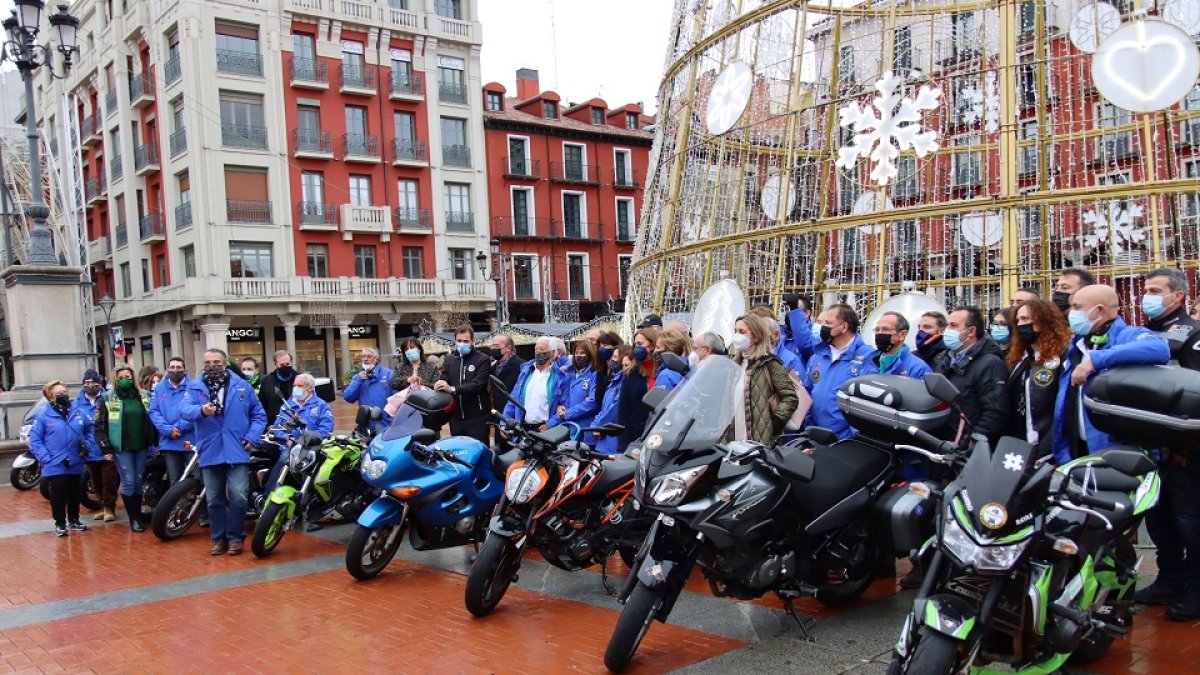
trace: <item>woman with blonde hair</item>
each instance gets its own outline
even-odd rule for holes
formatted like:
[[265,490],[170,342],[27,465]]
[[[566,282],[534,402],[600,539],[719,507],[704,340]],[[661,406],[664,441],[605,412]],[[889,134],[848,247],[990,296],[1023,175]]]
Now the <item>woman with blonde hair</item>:
[[160,369],[153,365],[146,365],[139,370],[137,378],[138,388],[144,392],[150,392],[161,381],[162,377]]
[[799,406],[800,400],[786,368],[772,350],[772,328],[768,320],[749,313],[737,319],[732,340],[734,361],[742,367],[743,373],[733,393],[735,406],[733,436],[734,440],[750,440],[766,444],[773,444]]
[[65,383],[60,380],[54,380],[43,386],[42,393],[49,403],[34,418],[29,437],[29,448],[42,466],[42,477],[49,485],[51,508],[57,537],[67,536],[69,530],[82,531],[88,529],[79,520],[81,478],[88,453],[88,439],[92,433],[93,424],[85,409],[77,403],[73,404]]

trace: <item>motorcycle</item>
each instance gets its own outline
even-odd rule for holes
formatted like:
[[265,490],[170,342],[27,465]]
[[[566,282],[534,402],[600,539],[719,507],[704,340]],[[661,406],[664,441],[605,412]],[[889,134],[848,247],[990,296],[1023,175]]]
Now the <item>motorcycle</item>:
[[[200,469],[198,453],[190,443],[185,443],[185,447],[190,447],[193,453],[179,481],[169,487],[155,506],[151,521],[151,530],[161,541],[171,541],[185,534],[199,519],[206,506],[205,491]],[[287,450],[286,445],[274,436],[275,431],[287,432],[296,427],[296,421],[290,421],[267,429],[260,440],[250,452],[249,471],[248,518],[255,519],[261,511],[265,500],[265,482],[280,453]]]
[[488,516],[500,497],[504,485],[496,478],[508,468],[498,461],[487,446],[472,438],[454,437],[437,440],[437,433],[422,426],[422,415],[449,412],[454,398],[443,392],[424,389],[411,392],[387,429],[373,440],[362,458],[361,471],[365,483],[383,492],[359,517],[347,549],[345,562],[348,572],[357,579],[366,580],[378,575],[393,559],[407,531],[410,543],[415,550],[422,551],[476,544],[486,536]]
[[10,471],[10,482],[14,488],[20,491],[26,491],[38,486],[41,479],[41,468],[40,464],[30,451],[26,450],[13,459]]
[[[814,596],[825,605],[843,604],[859,597],[871,583],[882,553],[880,528],[892,522],[875,525],[874,503],[885,493],[898,464],[890,444],[858,441],[826,445],[835,438],[826,430],[810,429],[797,441],[774,447],[743,441],[720,443],[733,418],[735,405],[730,396],[742,372],[738,365],[727,359],[704,359],[664,402],[655,422],[632,453],[638,454],[633,497],[635,508],[648,510],[657,516],[637,554],[619,600],[625,604],[605,654],[605,665],[614,672],[626,668],[653,620],[666,621],[694,567],[699,566],[714,595],[751,600],[772,591],[807,635],[807,625],[792,605],[801,596]],[[949,411],[923,421],[928,425],[945,424]],[[912,518],[900,518],[897,528],[912,527]],[[912,539],[912,535],[901,531],[891,539]],[[894,414],[908,414],[901,406]]]
[[[594,451],[577,439],[581,433],[599,432],[610,435],[619,434],[624,426],[616,424],[581,429],[572,423],[537,433],[523,432],[515,419],[503,418],[504,427],[517,437],[516,450],[519,458],[507,468],[504,495],[490,524],[489,531],[468,576],[464,597],[467,610],[477,618],[487,615],[498,605],[511,583],[517,579],[525,547],[532,542],[547,562],[569,572],[600,564],[603,583],[607,586],[606,560],[617,550],[629,561],[649,526],[646,517],[638,518],[625,506],[631,493],[636,460]],[[505,392],[503,382],[493,376],[492,385]]]
[[265,557],[275,549],[286,533],[303,520],[312,528],[325,518],[334,516],[355,520],[379,494],[379,490],[369,486],[362,480],[359,470],[360,461],[373,435],[371,424],[383,418],[380,408],[360,407],[357,414],[355,431],[348,436],[340,435],[323,440],[311,432],[303,431],[299,442],[291,446],[288,462],[279,479],[278,485],[268,497],[251,539],[251,549],[257,557]]
[[[1193,448],[1200,423],[1194,417],[1194,403],[1200,395],[1200,373],[1176,367],[1115,368],[1094,378],[1084,402],[1093,425],[1125,442],[1054,467],[1048,457],[1035,457],[1036,447],[1019,438],[1003,437],[993,450],[985,438],[976,435],[967,457],[960,449],[916,429],[910,431],[916,445],[906,447],[940,464],[963,464],[960,475],[943,490],[927,483],[911,483],[912,491],[931,496],[938,505],[937,532],[918,553],[926,575],[895,647],[889,673],[954,673],[1000,661],[1023,673],[1051,673],[1070,661],[1087,662],[1101,658],[1116,637],[1125,635],[1132,622],[1132,607],[1139,561],[1130,540],[1145,513],[1157,502],[1161,485],[1156,464],[1141,449],[1149,447]],[[926,375],[926,383],[933,394],[949,404],[959,392],[943,377]]]

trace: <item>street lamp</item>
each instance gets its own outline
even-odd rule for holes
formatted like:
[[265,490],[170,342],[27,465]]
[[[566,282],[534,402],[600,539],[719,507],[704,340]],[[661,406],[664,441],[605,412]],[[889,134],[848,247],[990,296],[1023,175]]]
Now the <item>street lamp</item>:
[[0,52],[0,63],[11,60],[19,71],[25,87],[26,125],[31,171],[31,201],[25,208],[26,215],[33,224],[29,234],[29,249],[26,264],[41,266],[56,266],[60,264],[53,251],[52,235],[45,223],[50,213],[42,194],[42,172],[37,130],[33,80],[35,70],[45,65],[53,78],[63,80],[70,74],[72,57],[77,49],[77,32],[80,20],[68,12],[67,4],[60,4],[56,13],[47,18],[54,33],[50,38],[57,40],[57,51],[63,55],[62,74],[55,73],[51,44],[37,44],[36,40],[41,29],[41,17],[45,4],[44,0],[15,0],[15,8],[10,17],[3,21],[6,39]]
[[[110,294],[106,292],[104,296],[97,303],[100,308],[104,313],[105,317],[106,337],[105,342],[106,348],[104,352],[112,352],[112,346],[111,315],[116,303]],[[108,373],[111,373],[111,366],[108,354],[106,353],[104,358],[104,362]]]
[[509,320],[506,294],[504,292],[504,284],[507,277],[507,254],[501,254],[499,240],[494,239],[490,241],[491,257],[492,264],[489,270],[488,257],[483,251],[479,251],[475,258],[481,274],[485,280],[496,282],[496,307],[497,327],[507,324]]

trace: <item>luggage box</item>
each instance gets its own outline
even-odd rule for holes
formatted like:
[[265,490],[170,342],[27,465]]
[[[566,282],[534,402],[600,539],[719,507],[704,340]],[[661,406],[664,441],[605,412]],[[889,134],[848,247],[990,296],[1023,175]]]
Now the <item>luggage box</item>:
[[950,422],[955,415],[948,405],[929,394],[923,381],[899,375],[868,375],[849,380],[840,387],[837,397],[839,407],[850,424],[866,437],[889,443],[912,443],[912,437],[906,432],[910,425],[928,432],[934,432]]
[[923,499],[910,491],[906,483],[886,491],[872,507],[872,519],[880,528],[893,554],[898,557],[906,556],[920,548],[927,539],[934,533],[933,518],[936,511],[936,503],[931,499]]
[[1200,447],[1200,372],[1185,368],[1166,366],[1120,366],[1102,373],[1094,378],[1088,386],[1084,399],[1090,421],[1098,429],[1113,436],[1121,442],[1144,448],[1166,448],[1182,451]]

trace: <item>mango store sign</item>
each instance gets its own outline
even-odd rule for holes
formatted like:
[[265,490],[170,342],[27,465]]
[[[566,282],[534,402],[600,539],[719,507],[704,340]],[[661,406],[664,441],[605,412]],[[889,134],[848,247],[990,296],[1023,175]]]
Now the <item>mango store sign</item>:
[[255,327],[253,328],[233,328],[227,329],[226,336],[228,342],[253,342],[262,340],[262,327]]

